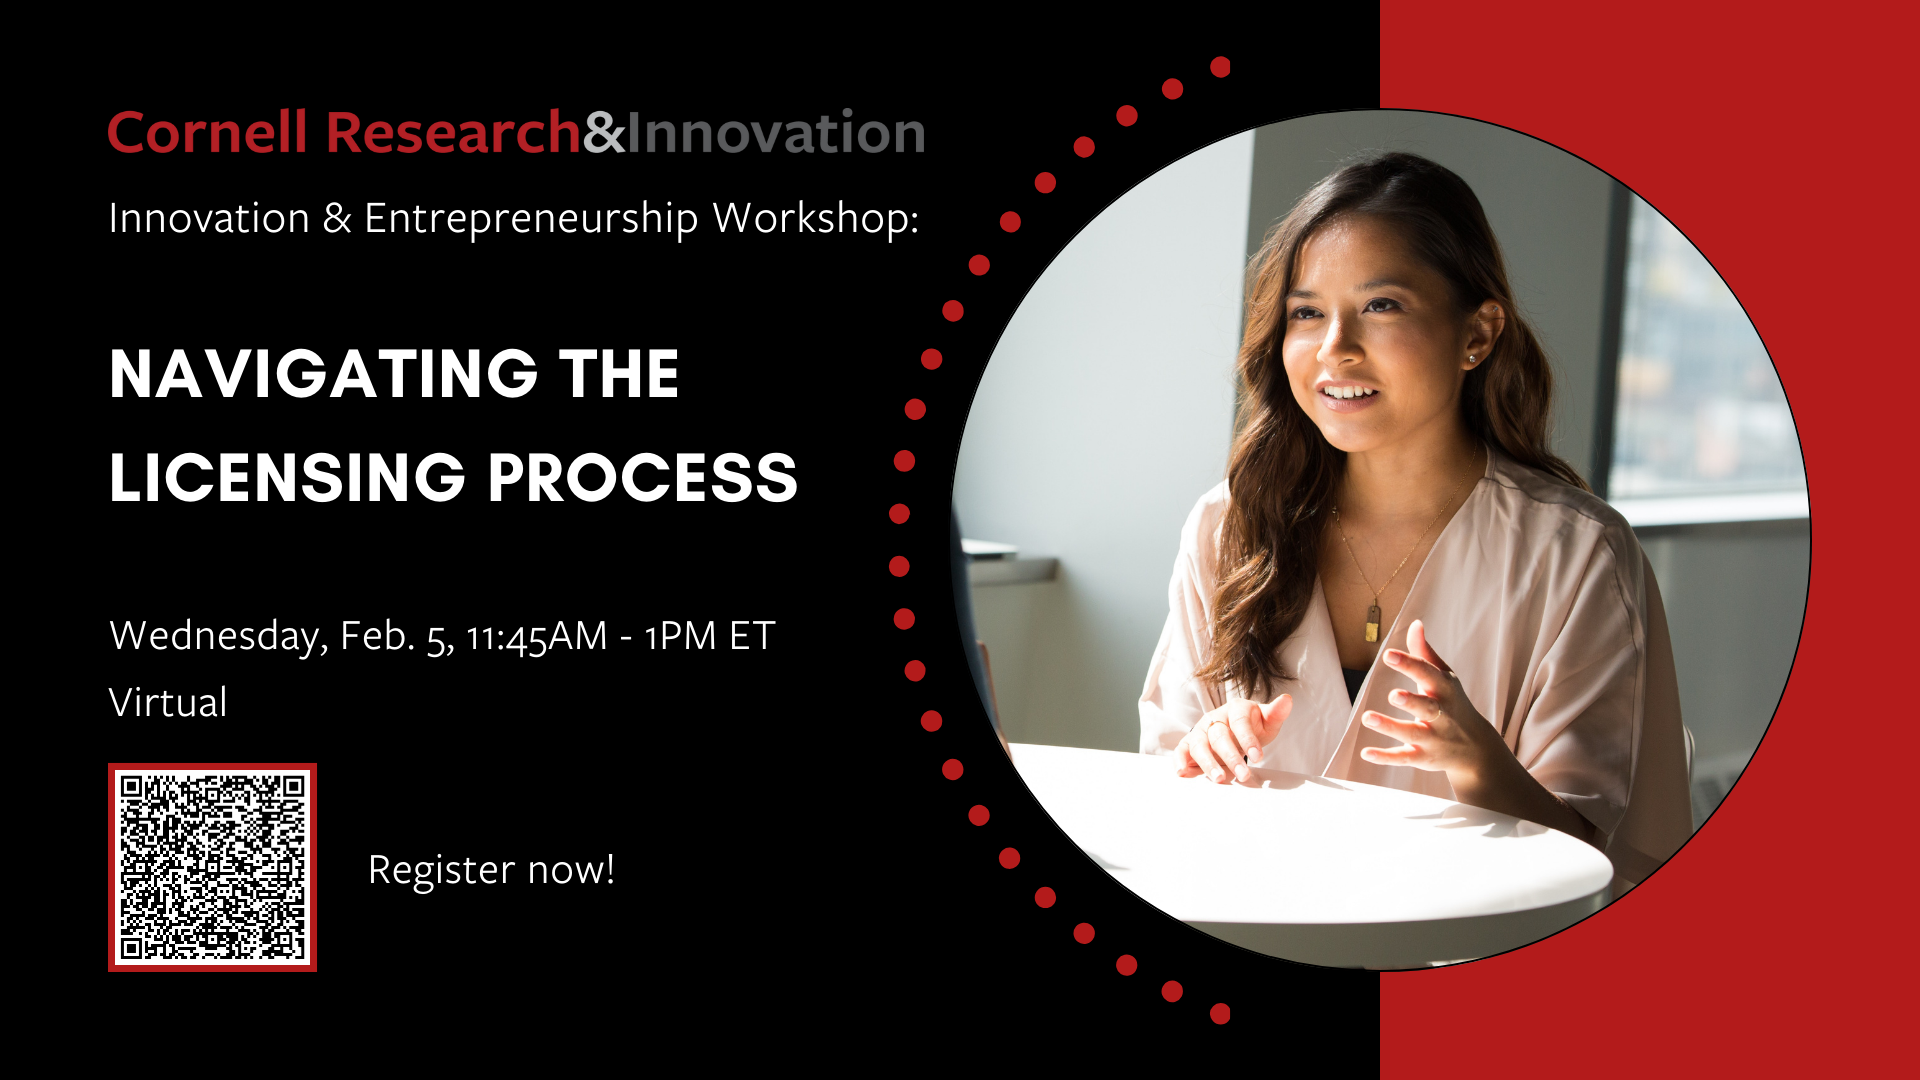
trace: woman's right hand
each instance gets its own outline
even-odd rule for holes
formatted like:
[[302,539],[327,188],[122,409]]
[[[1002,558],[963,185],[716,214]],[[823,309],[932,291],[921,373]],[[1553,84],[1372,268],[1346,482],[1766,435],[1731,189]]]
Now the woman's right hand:
[[1292,709],[1291,696],[1282,693],[1274,702],[1264,704],[1243,700],[1235,700],[1209,713],[1181,740],[1174,753],[1178,775],[1186,778],[1204,774],[1217,783],[1225,783],[1234,778],[1246,783],[1252,776],[1251,768],[1262,762],[1264,744],[1271,741]]

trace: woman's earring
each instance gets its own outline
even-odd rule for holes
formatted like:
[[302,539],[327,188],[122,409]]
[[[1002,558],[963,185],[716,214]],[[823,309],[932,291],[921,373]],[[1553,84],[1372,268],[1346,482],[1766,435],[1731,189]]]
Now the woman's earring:
[[1477,363],[1476,357],[1472,355],[1469,355],[1469,364],[1472,365]]

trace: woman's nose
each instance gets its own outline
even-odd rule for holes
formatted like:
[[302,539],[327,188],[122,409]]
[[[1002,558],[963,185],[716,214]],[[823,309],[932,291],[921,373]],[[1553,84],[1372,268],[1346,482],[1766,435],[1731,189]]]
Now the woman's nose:
[[1332,367],[1361,358],[1358,343],[1352,332],[1353,323],[1341,314],[1330,314],[1327,319],[1327,325],[1317,359],[1323,366]]

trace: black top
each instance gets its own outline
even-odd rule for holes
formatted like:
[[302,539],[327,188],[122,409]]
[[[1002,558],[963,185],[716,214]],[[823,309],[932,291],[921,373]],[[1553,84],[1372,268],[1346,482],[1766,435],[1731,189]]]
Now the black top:
[[1366,670],[1347,669],[1342,668],[1349,695],[1350,702],[1356,700],[1361,687],[1368,673]]

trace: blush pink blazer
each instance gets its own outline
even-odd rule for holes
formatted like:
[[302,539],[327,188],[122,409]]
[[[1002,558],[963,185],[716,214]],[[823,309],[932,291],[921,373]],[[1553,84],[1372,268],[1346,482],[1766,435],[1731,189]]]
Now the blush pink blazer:
[[[1532,775],[1596,826],[1615,869],[1614,895],[1638,883],[1682,846],[1692,832],[1687,753],[1671,647],[1657,584],[1633,531],[1607,502],[1491,451],[1485,472],[1437,539],[1381,646],[1405,649],[1408,623],[1422,618],[1431,647],[1454,669],[1470,699]],[[1226,687],[1192,677],[1210,653],[1218,539],[1229,496],[1224,481],[1198,501],[1184,527],[1169,591],[1170,611],[1139,702],[1142,753],[1169,755],[1202,716],[1237,696],[1267,701],[1284,692],[1293,695],[1293,711],[1265,750],[1265,767],[1454,798],[1445,773],[1366,763],[1358,750],[1399,743],[1360,724],[1363,709],[1405,717],[1386,702],[1389,691],[1413,683],[1376,660],[1355,702],[1349,701],[1324,596],[1317,581],[1309,614],[1279,650],[1282,669],[1294,678],[1275,688]]]

